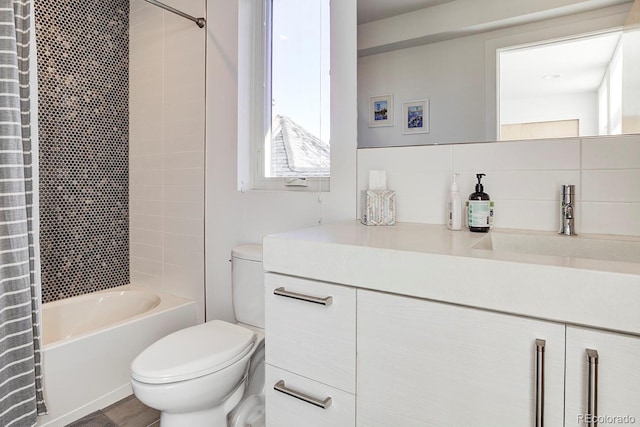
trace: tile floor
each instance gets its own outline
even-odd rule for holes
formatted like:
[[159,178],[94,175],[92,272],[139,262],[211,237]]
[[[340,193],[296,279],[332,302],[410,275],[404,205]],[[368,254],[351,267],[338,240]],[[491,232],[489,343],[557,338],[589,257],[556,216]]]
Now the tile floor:
[[67,427],[160,427],[159,419],[160,415],[159,411],[148,407],[142,404],[133,394],[115,403],[108,407],[90,414],[66,426]]

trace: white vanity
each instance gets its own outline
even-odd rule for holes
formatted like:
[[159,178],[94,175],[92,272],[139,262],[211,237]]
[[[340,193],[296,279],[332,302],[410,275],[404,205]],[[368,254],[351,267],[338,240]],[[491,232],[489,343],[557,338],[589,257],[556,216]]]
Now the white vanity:
[[267,425],[272,427],[327,426],[533,426],[592,425],[587,421],[640,423],[640,263],[640,238],[611,237],[600,243],[595,236],[583,237],[568,244],[555,239],[554,233],[499,231],[483,234],[450,231],[439,225],[401,223],[391,227],[366,227],[355,221],[331,224],[269,236],[264,239],[264,265],[266,273],[266,297]]

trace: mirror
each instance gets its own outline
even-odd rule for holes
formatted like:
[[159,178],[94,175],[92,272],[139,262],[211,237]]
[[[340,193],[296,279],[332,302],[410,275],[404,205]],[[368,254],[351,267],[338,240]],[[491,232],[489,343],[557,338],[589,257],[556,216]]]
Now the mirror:
[[[513,2],[509,0],[486,0],[422,1],[422,8],[397,15],[380,18],[379,0],[359,0],[359,16],[372,16],[377,20],[369,22],[360,21],[358,28],[358,148],[493,141],[501,139],[502,124],[529,125],[544,121],[542,129],[532,133],[531,129],[502,135],[502,139],[519,139],[629,133],[640,133],[640,76],[640,42],[637,18],[640,0],[634,2],[610,0],[604,8],[602,2],[553,0],[541,5],[536,2]],[[578,43],[577,35],[584,35],[590,40],[603,36],[602,43],[619,52],[624,70],[622,85],[603,85],[601,81],[611,78],[616,61],[613,53],[607,61],[598,60],[598,70],[591,70],[589,121],[582,115],[565,113],[554,118],[539,112],[551,110],[539,94],[529,93],[514,101],[513,91],[500,91],[499,75],[502,66],[511,62],[506,55],[527,52],[537,65],[546,65],[553,69],[550,59],[533,55],[541,43],[547,48],[559,46],[560,41]],[[412,105],[421,100],[427,100],[424,121],[427,132],[407,132],[403,114]],[[392,100],[392,123],[382,124],[370,123],[370,100],[383,96]],[[561,81],[571,85],[568,74],[549,71],[537,78],[547,77],[548,86],[560,86]],[[569,121],[570,134],[549,133],[549,128],[563,127],[565,121]],[[513,80],[501,86],[521,89],[532,84]],[[620,107],[616,109],[610,99],[622,93]],[[585,59],[582,68],[594,68],[594,60]],[[416,1],[407,0],[396,5],[412,3],[417,8]],[[524,109],[533,111],[533,115],[523,116]],[[620,33],[614,34],[612,29],[623,29]],[[532,70],[537,67],[529,65],[523,69]],[[534,105],[543,105],[536,113]]]

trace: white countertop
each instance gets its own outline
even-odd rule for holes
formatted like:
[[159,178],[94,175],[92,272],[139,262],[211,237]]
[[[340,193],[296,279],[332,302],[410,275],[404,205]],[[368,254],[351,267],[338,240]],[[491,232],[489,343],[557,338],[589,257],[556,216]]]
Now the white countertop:
[[[470,248],[488,234],[449,230],[443,225],[401,223],[386,227],[367,227],[355,220],[324,225],[267,236],[264,240],[264,269],[268,271],[347,285],[362,288],[569,323],[632,333],[640,335],[640,262],[620,262],[484,250]],[[492,232],[513,232],[507,229]]]

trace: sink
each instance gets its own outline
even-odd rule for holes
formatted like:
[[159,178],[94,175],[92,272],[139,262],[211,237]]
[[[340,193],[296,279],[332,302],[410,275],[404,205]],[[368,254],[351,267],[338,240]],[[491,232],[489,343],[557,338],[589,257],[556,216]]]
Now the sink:
[[534,232],[529,233],[523,232],[492,232],[471,247],[473,249],[489,250],[499,252],[509,252],[553,256],[582,258],[609,261],[640,263],[640,239],[608,238],[590,236],[586,237],[580,236],[561,236],[554,233]]

